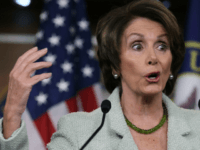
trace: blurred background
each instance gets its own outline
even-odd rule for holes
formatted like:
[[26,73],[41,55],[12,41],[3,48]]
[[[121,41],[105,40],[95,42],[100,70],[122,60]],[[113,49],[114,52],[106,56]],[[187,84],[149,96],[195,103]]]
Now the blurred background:
[[[34,46],[35,42],[35,34],[37,33],[40,23],[40,14],[43,8],[44,0],[1,0],[0,3],[0,63],[0,91],[4,90],[8,82],[8,76],[18,57],[26,51]],[[86,0],[86,3],[88,18],[90,22],[90,26],[93,36],[95,33],[95,29],[98,19],[107,13],[111,9],[117,6],[121,6],[129,2],[131,0]],[[182,29],[184,29],[187,13],[188,0],[163,0],[162,2],[172,11],[177,18],[178,22]]]

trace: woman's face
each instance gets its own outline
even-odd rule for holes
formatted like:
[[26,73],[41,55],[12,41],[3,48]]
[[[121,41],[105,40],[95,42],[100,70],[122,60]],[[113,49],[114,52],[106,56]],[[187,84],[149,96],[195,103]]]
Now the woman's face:
[[[133,20],[125,30],[122,36],[121,51],[120,60],[121,58],[120,71],[122,80],[122,87],[123,91],[128,90],[137,94],[141,95],[148,95],[157,94],[163,91],[164,88],[171,72],[170,69],[172,60],[172,56],[169,43],[166,32],[162,25],[154,21],[144,18],[138,18]],[[153,80],[144,76],[152,72],[160,72],[159,80],[156,82],[152,82]]]

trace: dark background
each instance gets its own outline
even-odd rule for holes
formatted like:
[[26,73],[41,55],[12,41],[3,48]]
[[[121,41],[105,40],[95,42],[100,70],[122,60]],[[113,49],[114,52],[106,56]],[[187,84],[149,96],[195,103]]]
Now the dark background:
[[[12,1],[14,0],[1,0],[0,5],[0,33],[31,33],[35,34],[37,31],[39,24],[39,16],[42,10],[44,2],[44,0],[32,0],[30,6],[26,8],[18,6]],[[92,27],[95,27],[97,22],[99,18],[106,14],[109,10],[116,6],[121,6],[131,1],[132,0],[86,0],[86,1],[88,16],[90,22]],[[188,5],[189,0],[168,0],[171,4],[170,8],[169,8],[177,18],[179,24],[182,29],[184,29],[186,19],[187,15]],[[163,0],[159,1],[163,2]]]

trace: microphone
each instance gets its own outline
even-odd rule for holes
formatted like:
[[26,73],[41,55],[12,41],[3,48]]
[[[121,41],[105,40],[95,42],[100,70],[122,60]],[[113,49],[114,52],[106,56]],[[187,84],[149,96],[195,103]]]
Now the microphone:
[[91,141],[92,137],[93,139],[94,137],[99,131],[102,127],[104,123],[106,113],[108,113],[111,107],[111,105],[110,101],[108,101],[107,99],[103,101],[101,105],[101,109],[103,113],[103,116],[101,124],[99,127],[85,143],[81,148],[80,150],[83,150],[87,144]]

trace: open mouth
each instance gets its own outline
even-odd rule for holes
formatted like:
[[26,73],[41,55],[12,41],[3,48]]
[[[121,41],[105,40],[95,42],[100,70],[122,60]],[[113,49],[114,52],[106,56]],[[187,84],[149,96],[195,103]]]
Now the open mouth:
[[149,75],[148,78],[151,79],[156,79],[159,74],[157,73],[153,73]]
[[146,78],[148,82],[158,82],[160,77],[160,73],[158,72],[154,73],[152,73],[145,77]]

